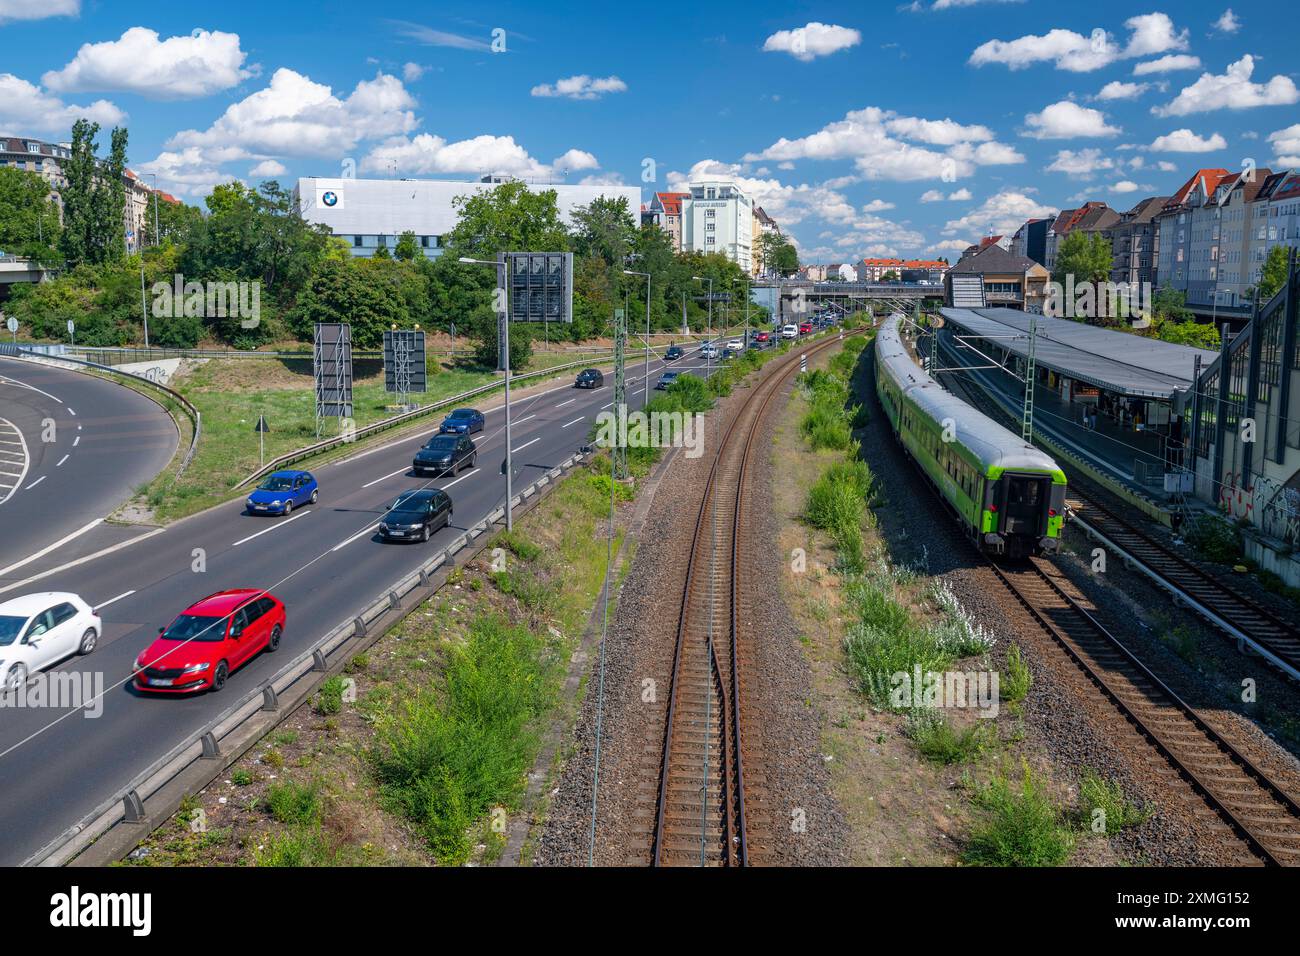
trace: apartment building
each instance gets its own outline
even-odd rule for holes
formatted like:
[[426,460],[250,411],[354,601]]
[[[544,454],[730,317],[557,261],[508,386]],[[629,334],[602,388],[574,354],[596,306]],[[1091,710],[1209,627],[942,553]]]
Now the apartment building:
[[683,200],[682,250],[690,252],[717,253],[725,255],[746,271],[752,270],[753,202],[734,182],[723,180],[707,180],[689,184],[689,198]]
[[1053,221],[1049,219],[1034,218],[1026,221],[1017,231],[1012,238],[1010,250],[1013,254],[1033,260],[1043,265],[1046,260],[1046,248],[1047,236]]
[[773,234],[780,235],[780,229],[777,223],[760,206],[754,206],[753,211],[753,220],[751,232],[752,240],[752,267],[751,274],[756,277],[764,273],[765,265],[761,240],[764,235]]
[[1104,232],[1119,222],[1120,216],[1104,202],[1091,201],[1075,209],[1063,210],[1056,218],[1046,236],[1043,263],[1049,273],[1054,272],[1057,255],[1061,245],[1069,234],[1077,229],[1086,232]]
[[1105,231],[1111,240],[1112,250],[1111,282],[1118,283],[1156,284],[1159,249],[1159,233],[1155,219],[1170,197],[1149,197],[1141,201],[1132,208],[1119,216],[1119,220]]
[[654,223],[671,236],[674,252],[682,252],[682,230],[683,202],[691,197],[689,192],[656,192],[642,211],[642,223]]

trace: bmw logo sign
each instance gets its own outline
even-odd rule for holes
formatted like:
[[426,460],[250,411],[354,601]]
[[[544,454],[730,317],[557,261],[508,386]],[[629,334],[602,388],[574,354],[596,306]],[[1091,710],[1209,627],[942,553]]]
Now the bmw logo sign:
[[333,207],[337,205],[339,198],[337,193],[333,191],[327,191],[322,194],[322,201],[325,206],[329,207]]

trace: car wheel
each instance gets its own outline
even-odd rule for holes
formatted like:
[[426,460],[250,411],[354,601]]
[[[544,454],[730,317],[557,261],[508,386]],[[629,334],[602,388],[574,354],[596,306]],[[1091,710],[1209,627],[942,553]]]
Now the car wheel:
[[218,692],[223,689],[227,680],[229,671],[227,663],[223,659],[217,666],[213,676],[211,688],[213,692]]
[[310,500],[312,504],[318,503],[319,493],[318,488],[312,491]]
[[27,676],[27,671],[25,665],[18,663],[12,666],[5,679],[4,686],[5,691],[10,692],[15,692],[19,690],[26,684]]
[[282,634],[281,626],[275,625],[268,640],[267,650],[274,653],[278,648]]
[[293,508],[293,504],[291,500],[287,500],[284,505],[283,512],[284,515],[287,516],[292,512]]
[[94,628],[88,628],[83,635],[79,647],[78,653],[82,655],[88,655],[93,651],[97,643],[98,636]]
[[476,453],[470,457],[470,467],[471,471],[476,465]]
[[422,542],[428,542],[430,539],[430,530],[427,524],[423,526],[421,538]]

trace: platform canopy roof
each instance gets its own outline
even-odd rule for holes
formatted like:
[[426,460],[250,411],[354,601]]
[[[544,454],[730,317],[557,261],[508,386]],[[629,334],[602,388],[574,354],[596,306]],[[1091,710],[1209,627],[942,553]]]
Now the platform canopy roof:
[[[1035,363],[1065,376],[1124,396],[1170,400],[1174,393],[1191,389],[1197,355],[1205,368],[1219,356],[1217,352],[1171,343],[1067,319],[1035,315],[1036,329]],[[1030,314],[1010,308],[976,309],[943,308],[944,325],[959,334],[981,337],[1024,358],[1028,354]]]

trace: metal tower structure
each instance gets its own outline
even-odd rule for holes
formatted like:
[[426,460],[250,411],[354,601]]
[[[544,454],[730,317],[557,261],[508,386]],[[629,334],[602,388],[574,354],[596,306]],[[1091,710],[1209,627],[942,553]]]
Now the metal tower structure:
[[625,352],[627,333],[625,309],[615,309],[615,328],[614,359],[615,365],[613,406],[617,418],[618,426],[611,453],[612,478],[617,481],[630,478],[625,440],[625,423],[627,414],[625,372]]
[[1035,359],[1037,328],[1036,313],[1028,313],[1029,321],[1029,339],[1026,357],[1024,402],[1022,412],[1022,438],[1027,442],[1032,443],[1034,393],[1036,377],[1036,363]]

